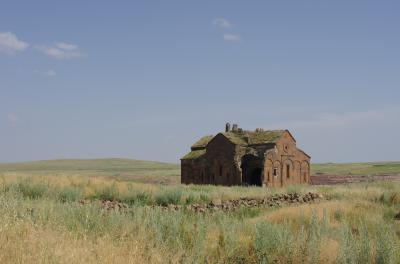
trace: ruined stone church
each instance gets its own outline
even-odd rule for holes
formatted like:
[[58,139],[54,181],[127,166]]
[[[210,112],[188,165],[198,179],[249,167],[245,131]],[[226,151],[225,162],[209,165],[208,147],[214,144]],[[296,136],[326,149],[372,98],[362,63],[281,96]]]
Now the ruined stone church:
[[296,140],[288,130],[269,130],[257,129],[254,131],[247,131],[239,128],[237,124],[231,125],[227,123],[224,132],[203,137],[191,146],[191,151],[181,159],[181,182],[184,184],[205,184],[224,185],[228,186],[235,185],[247,185],[280,187],[292,184],[308,184],[310,181],[310,156],[296,146]]

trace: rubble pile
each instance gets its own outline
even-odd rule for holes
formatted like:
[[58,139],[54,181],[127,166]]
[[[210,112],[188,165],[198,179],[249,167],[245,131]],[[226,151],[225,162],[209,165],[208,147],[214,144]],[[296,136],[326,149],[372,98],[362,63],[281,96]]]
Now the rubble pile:
[[119,210],[128,208],[128,205],[124,203],[117,201],[102,200],[101,203],[102,207],[107,210]]
[[[160,207],[165,210],[176,211],[184,209],[200,213],[216,211],[220,210],[225,211],[232,211],[239,208],[260,208],[277,207],[285,205],[311,203],[318,202],[324,198],[321,194],[308,192],[304,194],[293,193],[283,194],[277,194],[261,198],[242,197],[244,198],[227,200],[215,199],[209,203],[201,204],[191,204],[187,205],[171,204],[163,206],[155,205],[149,206],[153,208]],[[127,209],[129,206],[122,202],[115,200],[101,200],[100,204],[102,208],[108,211],[118,211]],[[82,205],[89,204],[94,201],[86,200],[82,200],[78,202]],[[398,216],[400,219],[400,212]]]
[[[128,207],[128,205],[124,203],[114,200],[101,200],[100,203],[101,207],[104,209],[109,211],[112,210],[118,211],[123,209],[127,209]],[[80,199],[79,204],[84,205],[92,203],[92,201],[88,200],[81,200]]]
[[207,204],[192,204],[183,206],[171,204],[163,207],[168,210],[179,210],[184,209],[191,210],[195,212],[217,211],[218,210],[229,211],[234,210],[240,207],[270,207],[286,205],[291,204],[296,204],[311,203],[316,202],[324,198],[319,194],[310,192],[305,194],[292,193],[286,194],[278,194],[262,198],[252,198],[246,197],[242,198],[223,201],[216,199],[211,202]]

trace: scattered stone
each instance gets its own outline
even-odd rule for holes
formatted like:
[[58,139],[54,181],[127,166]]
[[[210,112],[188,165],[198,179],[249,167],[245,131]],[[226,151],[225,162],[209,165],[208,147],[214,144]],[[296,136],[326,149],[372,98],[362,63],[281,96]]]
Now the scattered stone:
[[82,205],[89,204],[90,202],[90,200],[81,200],[77,202]]
[[211,203],[211,204],[216,206],[220,206],[222,203],[221,199],[214,199]]
[[[262,208],[279,207],[285,204],[299,204],[316,202],[324,198],[321,194],[311,193],[303,194],[294,193],[284,194],[274,194],[274,195],[261,198],[244,197],[236,199],[222,201],[220,198],[213,199],[209,204],[197,204],[183,205],[169,204],[164,206],[160,206],[162,209],[170,211],[178,211],[183,209],[200,213],[204,213],[208,211],[213,212],[221,210],[224,211],[232,211],[241,207],[254,208]],[[128,205],[118,201],[104,200],[100,202],[103,209],[118,211],[127,209]],[[82,205],[89,204],[94,201],[86,200],[81,200],[77,202]],[[400,220],[400,213],[395,216],[395,220]],[[152,208],[159,207],[153,204]]]
[[176,205],[172,205],[164,206],[163,208],[176,211],[177,210],[184,209],[196,212],[201,213],[208,211],[214,212],[219,210],[226,211],[231,211],[236,209],[240,207],[257,208],[278,207],[283,205],[281,204],[297,204],[310,203],[315,202],[321,200],[323,196],[319,194],[310,192],[305,194],[292,193],[286,194],[277,194],[270,196],[262,198],[256,198],[244,197],[237,199],[222,201],[219,199],[213,199],[210,203],[206,204],[193,204],[184,206]]
[[400,211],[399,213],[395,215],[394,219],[396,220],[400,220]]
[[101,206],[106,210],[113,210],[117,211],[128,208],[129,207],[125,204],[118,201],[102,200],[101,202]]

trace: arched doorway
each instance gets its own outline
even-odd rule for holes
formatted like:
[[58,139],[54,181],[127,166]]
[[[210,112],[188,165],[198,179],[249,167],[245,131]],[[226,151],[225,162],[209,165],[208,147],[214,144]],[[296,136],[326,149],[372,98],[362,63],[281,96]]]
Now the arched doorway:
[[263,174],[262,176],[263,170],[263,164],[262,160],[258,157],[250,154],[246,155],[244,155],[241,160],[242,180],[242,184],[245,185],[249,185],[262,186],[263,180]]

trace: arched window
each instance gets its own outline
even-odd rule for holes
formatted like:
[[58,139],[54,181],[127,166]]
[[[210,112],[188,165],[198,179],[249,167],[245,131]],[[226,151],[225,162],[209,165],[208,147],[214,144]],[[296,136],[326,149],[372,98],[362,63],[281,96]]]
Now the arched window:
[[288,145],[284,145],[284,151],[287,152],[288,150]]
[[288,163],[286,166],[286,173],[288,180],[290,177],[290,166]]

